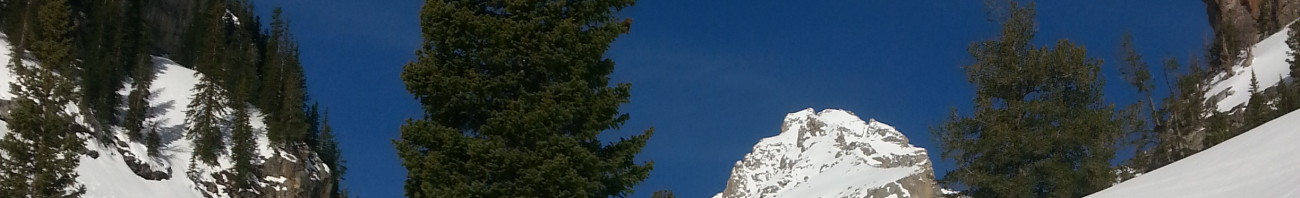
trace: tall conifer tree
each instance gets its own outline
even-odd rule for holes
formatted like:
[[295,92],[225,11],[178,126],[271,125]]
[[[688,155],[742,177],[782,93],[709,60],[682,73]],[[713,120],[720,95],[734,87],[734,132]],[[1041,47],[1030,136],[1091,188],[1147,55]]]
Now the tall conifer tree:
[[605,52],[616,37],[629,31],[631,20],[618,18],[614,13],[633,4],[633,0],[479,2],[472,1],[427,0],[420,14],[423,42],[416,59],[405,66],[402,77],[408,89],[421,103],[425,112],[423,119],[409,120],[401,127],[401,138],[394,142],[408,172],[405,188],[407,197],[596,197],[627,196],[635,185],[648,177],[652,163],[637,164],[633,159],[651,136],[652,130],[610,143],[603,142],[597,137],[601,132],[621,126],[629,117],[617,108],[628,101],[630,84],[610,85],[609,78],[615,63],[604,56]]
[[[149,114],[152,85],[155,75],[151,57],[148,50],[150,45],[148,33],[148,25],[144,20],[144,11],[147,0],[131,0],[126,22],[130,27],[128,43],[132,44],[130,58],[134,66],[131,72],[132,89],[127,98],[127,109],[123,125],[127,130],[129,138],[134,141],[146,141],[147,132],[152,130],[146,130],[147,120],[151,118]],[[149,150],[157,150],[152,146]]]
[[[200,62],[195,67],[198,72],[194,75],[199,76],[200,81],[193,89],[194,95],[186,113],[187,135],[194,143],[194,156],[199,161],[209,164],[216,164],[226,144],[220,125],[221,120],[225,115],[226,100],[227,94],[220,84],[221,75],[224,68],[222,50],[224,45],[223,36],[211,36],[204,39],[199,48],[201,53],[199,58]],[[223,1],[211,0],[203,6],[203,12],[194,19],[205,25],[209,35],[222,35],[223,29],[222,21],[225,11]]]
[[1115,178],[1109,160],[1114,157],[1114,148],[1122,132],[1111,105],[1103,105],[1101,94],[1104,83],[1098,78],[1100,61],[1088,57],[1085,49],[1064,40],[1057,42],[1055,47],[1039,47],[1030,43],[1035,33],[1034,5],[1020,6],[1014,1],[1009,1],[1008,17],[1002,23],[1002,32],[998,38],[972,44],[970,52],[976,62],[964,67],[969,81],[975,86],[976,96],[973,117],[959,116],[954,110],[951,120],[936,128],[934,132],[943,149],[942,157],[956,161],[956,168],[948,173],[943,182],[949,185],[967,187],[963,193],[975,197],[1081,197],[1109,186]]
[[[22,14],[23,26],[17,34],[20,42],[15,45],[10,66],[17,79],[11,86],[11,93],[15,95],[16,105],[10,112],[11,119],[7,121],[9,131],[0,142],[0,149],[4,154],[0,161],[0,197],[76,197],[85,193],[85,188],[76,182],[78,175],[75,170],[79,163],[79,152],[84,148],[83,141],[70,126],[76,124],[64,107],[74,102],[77,97],[74,79],[70,78],[76,71],[71,34],[73,30],[70,12],[70,6],[66,0],[51,0],[34,3],[39,9],[36,15]],[[39,64],[27,65],[22,62],[27,39],[34,35],[35,40],[30,49]],[[29,23],[32,17],[37,21]]]
[[333,181],[336,186],[331,193],[331,197],[348,197],[343,193],[346,192],[339,187],[347,170],[345,165],[346,161],[341,157],[341,149],[336,141],[334,132],[330,124],[328,112],[321,116],[320,125],[320,133],[316,140],[319,144],[316,151],[322,161],[330,167]]
[[[245,92],[241,90],[235,92],[236,96],[231,104],[235,112],[231,134],[231,158],[234,163],[235,178],[234,179],[234,189],[238,189],[236,193],[246,196],[256,196],[254,183],[259,177],[258,169],[253,162],[256,157],[256,153],[257,144],[253,132],[253,128],[250,124],[249,106],[245,102],[241,102],[248,96]],[[244,87],[242,84],[237,86]]]

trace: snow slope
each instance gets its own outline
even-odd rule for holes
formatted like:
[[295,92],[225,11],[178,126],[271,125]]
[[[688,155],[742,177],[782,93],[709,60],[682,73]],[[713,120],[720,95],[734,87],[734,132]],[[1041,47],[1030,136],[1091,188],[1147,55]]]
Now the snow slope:
[[1226,112],[1239,105],[1245,104],[1249,99],[1250,94],[1249,89],[1253,71],[1258,81],[1261,89],[1275,86],[1284,79],[1289,78],[1289,64],[1285,61],[1290,58],[1289,53],[1292,49],[1285,43],[1291,30],[1286,27],[1253,46],[1250,51],[1254,55],[1249,59],[1245,60],[1232,67],[1233,76],[1229,77],[1225,74],[1220,74],[1214,77],[1210,88],[1206,93],[1206,98],[1212,101],[1217,97],[1223,97],[1216,102],[1218,111]]
[[[121,197],[125,198],[144,197],[192,198],[213,197],[229,197],[224,186],[217,185],[212,193],[201,189],[199,183],[215,183],[219,178],[213,178],[213,174],[232,168],[233,164],[228,156],[222,156],[217,166],[195,165],[195,172],[189,172],[192,147],[190,140],[184,138],[185,120],[185,112],[193,94],[191,90],[199,81],[197,72],[181,66],[165,58],[153,57],[156,79],[152,84],[153,97],[151,103],[153,113],[158,116],[146,121],[159,129],[164,145],[161,151],[161,156],[156,158],[145,155],[147,151],[145,146],[136,142],[119,142],[113,145],[98,144],[99,140],[87,139],[86,149],[99,154],[98,158],[82,155],[77,171],[80,176],[76,179],[87,188],[86,197]],[[251,109],[251,123],[258,139],[259,162],[285,152],[268,147],[268,140],[265,135],[265,128],[259,111]],[[152,169],[170,173],[170,178],[158,181],[145,179],[135,174],[127,165],[128,158],[140,159]],[[0,100],[10,100],[15,96],[9,92],[9,83],[13,81],[11,69],[0,69]],[[11,57],[9,53],[11,46],[4,40],[0,38],[0,61],[7,65]],[[113,130],[117,140],[127,140],[124,130],[115,126]],[[131,85],[119,93],[125,95],[130,92]],[[8,128],[0,128],[1,138]],[[77,115],[77,120],[86,120],[85,116]],[[277,184],[259,183],[263,186]],[[75,114],[75,108],[69,108]],[[0,127],[5,126],[0,121]]]
[[[1300,147],[1294,142],[1300,139],[1300,110],[1278,118],[1215,146],[1186,158],[1089,196],[1096,197],[1300,197],[1300,168],[1295,168],[1300,162]],[[1273,87],[1289,77],[1289,64],[1285,61],[1291,58],[1288,53],[1292,50],[1286,44],[1290,29],[1285,29],[1268,37],[1251,48],[1254,55],[1233,67],[1234,76],[1221,74],[1215,77],[1206,96],[1212,102],[1216,102],[1218,111],[1229,112],[1247,102],[1250,97],[1249,87],[1252,71],[1256,76],[1261,88]]]
[[828,109],[815,114],[812,108],[786,115],[780,135],[763,139],[755,146],[753,152],[748,154],[734,166],[727,188],[714,198],[753,197],[781,197],[804,198],[827,197],[932,197],[938,192],[933,180],[933,171],[926,150],[909,144],[907,138],[891,126],[872,120],[864,121],[846,110]]
[[1089,196],[1093,198],[1127,197],[1300,197],[1300,152],[1300,147],[1296,143],[1300,138],[1300,111],[1296,111],[1271,121],[1213,147],[1166,166]]

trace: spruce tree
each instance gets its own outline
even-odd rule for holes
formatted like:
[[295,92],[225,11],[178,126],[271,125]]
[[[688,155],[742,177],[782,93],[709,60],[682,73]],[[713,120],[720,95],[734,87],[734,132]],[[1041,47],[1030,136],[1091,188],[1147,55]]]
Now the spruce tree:
[[[143,0],[132,0],[129,9],[127,22],[132,27],[128,35],[128,42],[132,42],[130,58],[133,69],[130,74],[132,91],[127,95],[127,109],[123,126],[127,130],[129,138],[133,141],[147,142],[148,133],[153,129],[146,129],[148,119],[152,117],[149,113],[152,90],[151,86],[155,77],[152,59],[148,50],[150,45],[148,33],[148,26],[144,20],[144,11],[147,2]],[[151,152],[158,148],[150,147]]]
[[306,95],[304,78],[302,65],[298,60],[298,53],[296,45],[289,44],[284,46],[287,50],[284,58],[285,64],[281,96],[280,109],[275,113],[279,114],[277,118],[282,131],[276,137],[272,137],[273,141],[277,140],[282,143],[303,142],[309,126],[305,110]]
[[129,36],[131,25],[127,20],[125,11],[126,1],[122,0],[99,0],[97,1],[80,1],[89,18],[82,23],[87,23],[81,32],[77,32],[80,41],[77,50],[80,59],[85,60],[79,65],[84,72],[80,73],[81,100],[89,109],[81,114],[94,117],[91,127],[101,131],[106,131],[109,125],[119,125],[121,121],[117,115],[117,110],[121,105],[122,98],[116,92],[123,88],[123,83],[131,73],[135,63],[134,55],[137,51],[129,49],[136,43],[127,39],[137,39]]
[[[259,84],[258,88],[259,92],[256,97],[258,107],[263,110],[269,115],[265,121],[270,127],[274,120],[270,117],[275,115],[275,111],[279,109],[280,93],[283,81],[280,74],[282,73],[283,67],[282,55],[283,51],[281,45],[286,42],[287,25],[282,16],[283,12],[281,8],[275,8],[272,12],[272,21],[270,27],[270,34],[267,39],[265,48],[262,52],[262,60],[259,67]],[[279,133],[275,130],[271,130],[270,133]]]
[[256,187],[253,182],[259,178],[258,169],[253,162],[256,157],[256,151],[257,145],[253,132],[253,128],[250,124],[250,117],[247,104],[243,101],[248,96],[242,91],[236,91],[236,96],[231,104],[234,110],[234,116],[233,125],[231,131],[231,158],[234,163],[234,173],[235,171],[234,185],[235,193],[250,196],[256,195]]
[[1002,32],[998,38],[972,44],[970,52],[976,62],[965,67],[968,79],[977,89],[973,116],[961,116],[954,111],[950,120],[933,130],[941,145],[943,158],[956,161],[956,168],[948,172],[942,182],[950,186],[967,186],[963,193],[975,197],[1081,197],[1110,186],[1115,177],[1109,161],[1114,157],[1114,148],[1122,133],[1118,120],[1114,118],[1113,105],[1103,104],[1101,93],[1104,83],[1099,77],[1099,68],[1101,61],[1088,57],[1085,49],[1063,40],[1056,43],[1056,47],[1040,47],[1030,44],[1035,33],[1034,5],[1022,6],[1010,0],[1007,18],[1002,23]]
[[[329,121],[328,113],[321,116],[320,127],[320,133],[316,142],[319,142],[319,146],[316,151],[320,158],[331,170],[332,178],[337,187],[344,178],[342,176],[346,174],[347,168],[345,165],[346,161],[341,157],[341,150],[336,139],[332,128]],[[331,192],[331,197],[347,197],[344,190],[335,187],[333,192]]]
[[421,9],[422,44],[416,59],[406,65],[401,76],[407,88],[424,107],[424,118],[408,120],[402,127],[400,139],[393,141],[408,172],[404,194],[409,197],[596,197],[627,196],[634,186],[648,176],[652,163],[637,164],[633,158],[645,145],[653,130],[606,144],[598,136],[601,132],[619,127],[628,120],[628,115],[619,112],[618,106],[628,101],[630,84],[610,85],[609,76],[614,68],[614,61],[604,58],[604,53],[617,36],[628,32],[632,21],[619,19],[614,13],[632,5],[634,0],[544,1],[486,3],[462,1],[428,0]]
[[1252,71],[1251,73],[1250,90],[1249,88],[1250,96],[1246,109],[1246,122],[1241,131],[1252,129],[1267,121],[1267,116],[1270,112],[1271,108],[1267,106],[1266,101],[1267,101],[1260,87],[1254,71]]
[[215,165],[219,156],[224,149],[226,144],[223,138],[220,126],[221,118],[225,115],[224,93],[217,83],[215,79],[206,75],[196,74],[200,80],[193,90],[194,95],[186,113],[187,137],[193,141],[193,156],[200,161],[211,165]]
[[[206,37],[199,47],[201,53],[200,62],[194,68],[199,72],[195,74],[201,80],[193,89],[194,94],[186,112],[187,137],[194,141],[193,155],[198,161],[213,165],[217,163],[218,156],[222,153],[226,144],[220,125],[221,119],[225,116],[226,98],[227,94],[220,84],[224,58],[222,55],[223,37],[219,36]],[[221,1],[209,1],[201,15],[194,18],[198,21],[202,21],[210,35],[219,35],[224,29],[220,22],[222,17],[225,12],[224,5]]]
[[1290,56],[1287,61],[1290,69],[1289,75],[1291,79],[1290,83],[1282,83],[1285,88],[1280,89],[1284,99],[1279,102],[1283,108],[1281,110],[1283,115],[1290,112],[1300,109],[1300,23],[1293,23],[1290,27],[1289,36],[1286,42],[1290,49],[1289,54]]
[[322,117],[319,107],[319,103],[314,103],[308,107],[305,112],[308,128],[304,138],[306,145],[310,148],[320,148],[321,146],[320,137],[321,133]]
[[[17,80],[11,84],[11,93],[15,95],[15,106],[10,112],[11,119],[7,120],[9,132],[0,141],[0,150],[4,154],[0,161],[0,197],[77,197],[85,193],[85,187],[75,182],[78,175],[75,170],[79,163],[79,153],[84,147],[83,141],[73,129],[74,122],[70,113],[65,111],[64,105],[74,103],[77,96],[74,79],[69,78],[76,72],[72,35],[73,29],[69,5],[66,0],[51,0],[34,3],[39,9],[35,16],[27,12],[20,16],[21,26],[17,34],[19,42],[14,45],[10,66]],[[39,63],[35,65],[25,65],[22,60],[25,56],[26,38],[36,38],[29,49]]]

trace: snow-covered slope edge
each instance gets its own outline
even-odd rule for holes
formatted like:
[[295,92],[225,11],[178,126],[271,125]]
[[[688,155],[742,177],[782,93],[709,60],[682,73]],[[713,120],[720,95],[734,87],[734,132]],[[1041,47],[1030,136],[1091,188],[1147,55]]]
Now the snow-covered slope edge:
[[1295,168],[1300,162],[1300,147],[1296,142],[1300,137],[1300,110],[1278,118],[1208,149],[1166,166],[1089,196],[1096,198],[1119,197],[1300,197],[1300,168]]
[[934,179],[933,168],[925,149],[910,145],[907,138],[891,126],[874,120],[864,121],[852,113],[844,110],[827,109],[817,113],[811,108],[786,115],[779,135],[763,139],[740,161],[736,163],[724,191],[713,197],[717,198],[770,197],[810,198],[825,197],[936,197],[939,191]]
[[[164,58],[153,58],[156,80],[152,83],[151,113],[156,116],[146,122],[159,130],[163,145],[158,157],[147,156],[147,147],[140,143],[128,141],[121,127],[108,128],[111,140],[103,141],[85,133],[87,152],[93,155],[81,155],[77,181],[87,187],[85,197],[167,197],[171,198],[240,197],[230,193],[233,162],[228,156],[223,156],[215,166],[198,165],[190,170],[192,145],[190,140],[184,138],[184,128],[185,112],[193,94],[192,89],[199,81],[196,72]],[[255,197],[314,197],[324,192],[329,192],[334,185],[327,179],[330,171],[310,149],[294,149],[274,148],[269,146],[260,110],[251,109],[251,122],[257,137],[259,158],[253,163],[259,165],[264,176],[258,183],[260,193]],[[0,68],[0,101],[10,101],[15,96],[9,93],[9,84],[14,78],[9,68]],[[4,39],[0,39],[0,65],[7,65],[11,47]],[[78,114],[76,108],[70,108],[76,119],[84,126],[89,116]],[[0,139],[8,130],[4,122],[0,122]],[[157,172],[148,179],[139,172]],[[119,94],[127,95],[132,87],[128,85]],[[99,142],[111,142],[108,146]],[[36,64],[28,60],[28,64]],[[228,126],[222,129],[229,130]]]
[[1217,110],[1221,112],[1228,112],[1240,106],[1244,106],[1250,97],[1249,87],[1253,72],[1261,89],[1265,89],[1276,86],[1285,79],[1291,78],[1289,64],[1286,60],[1291,57],[1288,53],[1292,50],[1286,43],[1290,31],[1289,27],[1281,30],[1256,44],[1242,54],[1247,57],[1232,67],[1232,75],[1218,74],[1212,79],[1210,88],[1205,94],[1206,98],[1217,105]]

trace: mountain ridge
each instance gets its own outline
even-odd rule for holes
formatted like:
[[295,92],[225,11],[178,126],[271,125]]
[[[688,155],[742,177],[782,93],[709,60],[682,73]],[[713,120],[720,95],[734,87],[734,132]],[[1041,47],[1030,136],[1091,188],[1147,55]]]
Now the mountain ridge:
[[754,146],[754,150],[734,165],[732,173],[728,180],[726,188],[714,198],[772,197],[935,197],[939,191],[934,179],[932,164],[925,149],[911,145],[906,137],[893,127],[873,119],[863,120],[850,111],[838,109],[827,109],[817,112],[811,108],[787,114],[784,120],[779,134],[761,140]]

